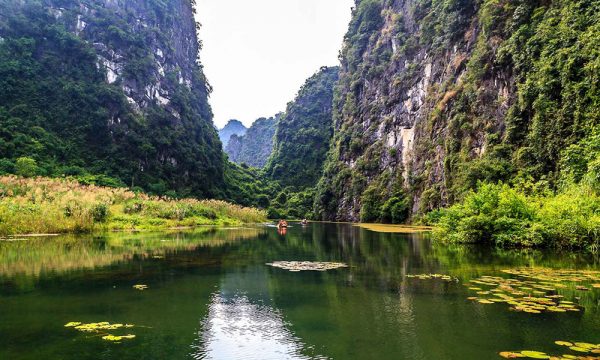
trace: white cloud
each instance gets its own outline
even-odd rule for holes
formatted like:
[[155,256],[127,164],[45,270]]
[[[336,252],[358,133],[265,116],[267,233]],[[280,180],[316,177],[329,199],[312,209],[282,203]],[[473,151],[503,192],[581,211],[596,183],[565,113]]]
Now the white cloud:
[[291,101],[304,81],[322,66],[338,65],[338,55],[350,18],[353,0],[197,0],[197,19],[202,25],[199,36],[204,45],[200,55],[208,79],[214,90],[210,99],[216,126],[221,127],[230,119],[235,118],[249,125],[258,117],[267,117],[284,110],[287,102]]

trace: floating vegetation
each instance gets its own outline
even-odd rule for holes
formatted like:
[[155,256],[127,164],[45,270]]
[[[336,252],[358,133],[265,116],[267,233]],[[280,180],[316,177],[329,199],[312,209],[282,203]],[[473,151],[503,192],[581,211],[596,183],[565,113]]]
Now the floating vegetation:
[[[472,296],[467,299],[483,304],[504,303],[509,304],[511,310],[532,314],[539,314],[544,312],[553,313],[579,312],[583,310],[582,306],[571,301],[562,300],[565,296],[558,294],[558,290],[570,288],[577,291],[589,291],[600,286],[596,286],[600,280],[600,272],[584,270],[556,270],[545,268],[522,268],[505,270],[501,272],[513,276],[512,278],[485,276],[472,280],[467,285],[470,291],[476,291],[478,296]],[[588,286],[582,284],[594,282]]]
[[[567,347],[571,351],[577,353],[577,354],[550,355],[544,352],[528,350],[520,351],[504,351],[499,353],[500,357],[511,359],[516,358],[548,359],[553,360],[573,359],[578,360],[600,360],[600,356],[595,356],[590,354],[600,354],[600,344],[594,344],[583,342],[559,341],[555,341],[554,343],[559,346]],[[583,352],[587,355],[582,355]]]
[[68,328],[73,328],[81,332],[88,333],[96,333],[102,335],[102,339],[108,341],[119,343],[121,340],[134,339],[136,336],[132,334],[122,335],[115,335],[108,333],[108,331],[115,330],[130,328],[134,328],[134,325],[128,324],[123,324],[119,323],[113,324],[107,322],[89,323],[75,322],[70,322],[64,325],[64,326]]
[[383,233],[402,233],[409,234],[414,233],[427,232],[432,231],[433,227],[423,226],[417,226],[399,225],[377,224],[368,224],[363,223],[355,225],[368,230]]
[[292,272],[307,271],[324,271],[348,267],[348,265],[343,263],[331,262],[322,262],[300,261],[277,261],[272,263],[266,263],[266,265],[287,270]]
[[442,274],[410,274],[405,276],[408,278],[422,280],[439,280],[448,281],[446,282],[454,281],[458,282],[457,278]]
[[111,335],[107,335],[102,337],[103,340],[111,341],[115,342],[119,342],[124,339],[133,339],[137,336],[130,334],[126,335],[119,336]]
[[133,285],[133,287],[134,289],[142,291],[148,289],[148,286],[147,285],[139,284],[135,284],[137,285]]

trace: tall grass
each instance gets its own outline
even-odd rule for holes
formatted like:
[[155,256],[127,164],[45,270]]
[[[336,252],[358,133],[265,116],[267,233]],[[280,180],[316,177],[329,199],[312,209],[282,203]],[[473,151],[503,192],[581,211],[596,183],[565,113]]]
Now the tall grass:
[[0,177],[0,236],[30,233],[55,233],[88,232],[103,229],[155,229],[179,227],[191,227],[201,225],[235,225],[260,222],[266,220],[266,214],[262,211],[251,208],[247,208],[221,201],[188,199],[178,200],[156,197],[135,193],[125,188],[113,188],[90,185],[83,185],[74,180],[42,178],[24,178],[13,176]]

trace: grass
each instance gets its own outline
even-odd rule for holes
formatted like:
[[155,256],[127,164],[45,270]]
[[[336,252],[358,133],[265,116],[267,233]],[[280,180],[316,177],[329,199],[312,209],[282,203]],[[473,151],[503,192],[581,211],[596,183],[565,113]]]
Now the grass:
[[154,230],[205,225],[237,225],[262,222],[266,220],[266,213],[260,210],[238,206],[224,201],[188,199],[177,200],[164,197],[156,197],[134,192],[125,188],[114,188],[80,184],[76,181],[67,179],[35,178],[25,178],[13,176],[0,177],[0,236],[35,233],[39,234],[58,233],[82,233],[100,230]]

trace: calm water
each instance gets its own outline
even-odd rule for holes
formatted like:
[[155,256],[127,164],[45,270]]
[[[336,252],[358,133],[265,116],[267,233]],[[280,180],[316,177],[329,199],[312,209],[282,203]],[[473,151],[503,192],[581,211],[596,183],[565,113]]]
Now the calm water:
[[[135,234],[113,234],[101,237],[29,239],[0,243],[0,359],[262,359],[498,359],[498,351],[531,349],[556,352],[555,340],[577,340],[600,343],[599,289],[566,295],[579,297],[586,310],[580,313],[534,315],[508,311],[505,304],[483,305],[465,300],[471,294],[462,283],[482,275],[498,275],[500,270],[520,266],[544,266],[562,268],[595,269],[599,265],[592,256],[524,251],[501,251],[478,248],[435,246],[425,234],[380,234],[345,224],[312,224],[307,227],[293,226],[285,236],[278,235],[276,228],[265,227],[195,231],[191,233]],[[109,343],[96,336],[82,333],[62,326],[69,321],[125,323],[139,325],[129,331],[137,338],[119,344]],[[309,260],[346,262],[351,267],[325,272],[290,272],[264,265],[276,260]],[[406,274],[439,273],[456,276],[460,282],[422,281],[406,278]],[[133,284],[146,284],[150,289],[143,291],[132,289]]]

